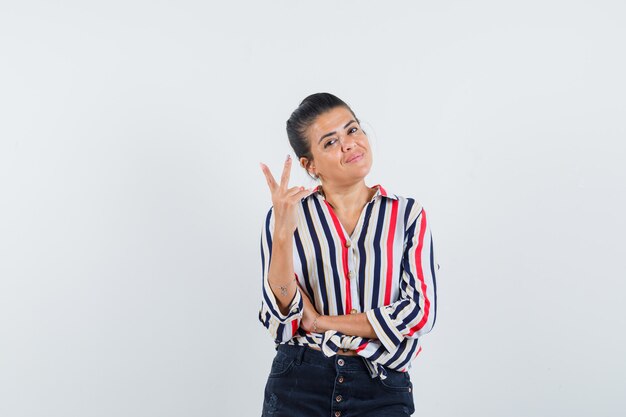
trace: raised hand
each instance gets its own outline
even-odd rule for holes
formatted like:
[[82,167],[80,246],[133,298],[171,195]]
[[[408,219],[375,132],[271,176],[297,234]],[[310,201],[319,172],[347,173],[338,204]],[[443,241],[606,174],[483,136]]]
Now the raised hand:
[[264,164],[260,163],[261,168],[266,178],[271,193],[274,215],[274,236],[277,237],[291,239],[297,226],[297,206],[301,199],[311,194],[314,190],[299,186],[288,188],[292,159],[288,154],[284,166],[279,185],[275,180],[268,167]]

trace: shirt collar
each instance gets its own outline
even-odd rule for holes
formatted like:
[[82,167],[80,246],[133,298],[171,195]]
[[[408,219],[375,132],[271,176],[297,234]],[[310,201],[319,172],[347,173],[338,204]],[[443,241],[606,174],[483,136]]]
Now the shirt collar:
[[[376,192],[372,199],[372,200],[376,198],[378,196],[384,197],[389,199],[398,200],[398,196],[394,194],[387,191],[382,185],[378,184],[375,185],[371,187],[368,187],[373,189],[376,188]],[[321,196],[325,195],[323,193],[322,186],[318,184],[313,191],[313,193],[317,193],[321,195]]]

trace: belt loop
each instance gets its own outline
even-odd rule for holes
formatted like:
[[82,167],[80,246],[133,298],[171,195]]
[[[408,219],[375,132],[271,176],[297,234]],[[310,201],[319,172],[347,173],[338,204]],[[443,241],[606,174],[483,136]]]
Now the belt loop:
[[296,365],[300,365],[302,361],[306,348],[306,346],[300,346],[297,348],[301,349],[297,352],[296,359]]

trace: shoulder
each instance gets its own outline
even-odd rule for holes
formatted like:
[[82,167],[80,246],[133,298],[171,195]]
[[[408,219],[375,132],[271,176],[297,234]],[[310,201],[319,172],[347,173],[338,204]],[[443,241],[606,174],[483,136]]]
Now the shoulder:
[[415,222],[424,212],[424,208],[420,200],[414,196],[408,195],[390,194],[390,199],[396,201],[400,210],[399,211],[404,214],[405,223],[408,227]]
[[410,211],[415,211],[419,212],[423,207],[419,199],[411,195],[407,195],[388,192],[388,194],[384,197],[392,201],[397,201],[400,207],[403,207]]

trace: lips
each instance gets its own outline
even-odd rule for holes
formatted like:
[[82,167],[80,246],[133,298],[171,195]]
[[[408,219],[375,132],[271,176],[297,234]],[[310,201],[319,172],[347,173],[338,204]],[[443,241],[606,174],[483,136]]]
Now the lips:
[[363,157],[363,153],[359,154],[357,154],[353,155],[346,160],[346,164],[347,163],[355,162],[359,160]]

